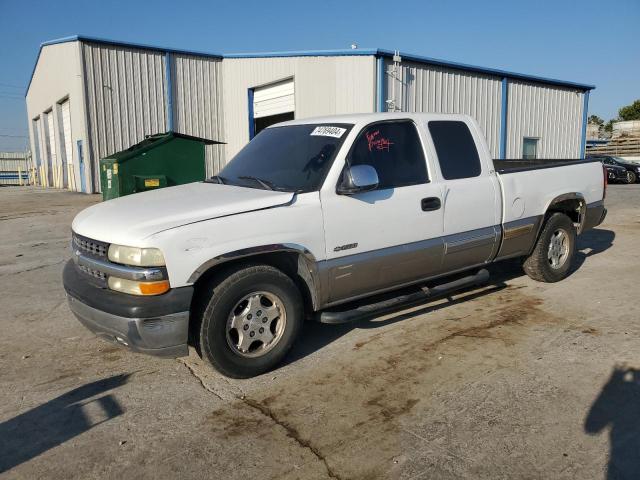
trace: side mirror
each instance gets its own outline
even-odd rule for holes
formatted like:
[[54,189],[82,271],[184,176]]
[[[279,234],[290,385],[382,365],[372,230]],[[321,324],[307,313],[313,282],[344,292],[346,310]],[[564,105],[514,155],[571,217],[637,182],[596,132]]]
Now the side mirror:
[[373,190],[378,187],[379,181],[375,168],[369,165],[356,165],[354,166],[348,167],[344,170],[341,181],[337,189],[337,193],[343,195],[350,195]]

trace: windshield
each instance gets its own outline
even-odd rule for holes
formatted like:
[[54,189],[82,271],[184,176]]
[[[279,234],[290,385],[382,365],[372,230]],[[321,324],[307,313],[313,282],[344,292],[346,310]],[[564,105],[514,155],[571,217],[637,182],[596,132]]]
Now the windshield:
[[262,131],[241,150],[220,172],[215,178],[220,183],[250,187],[296,192],[306,192],[318,190],[337,153],[353,125],[347,124],[307,124],[267,128]]

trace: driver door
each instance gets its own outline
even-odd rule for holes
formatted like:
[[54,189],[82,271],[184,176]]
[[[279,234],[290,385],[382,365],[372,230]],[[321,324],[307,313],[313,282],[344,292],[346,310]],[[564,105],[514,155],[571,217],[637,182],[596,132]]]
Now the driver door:
[[416,125],[411,120],[393,120],[369,124],[358,135],[346,160],[352,165],[370,165],[376,169],[379,183],[375,190],[349,195],[338,195],[335,188],[321,193],[326,243],[325,277],[328,291],[328,304],[413,282],[440,272],[443,252],[443,221],[441,189],[429,179],[424,149]]

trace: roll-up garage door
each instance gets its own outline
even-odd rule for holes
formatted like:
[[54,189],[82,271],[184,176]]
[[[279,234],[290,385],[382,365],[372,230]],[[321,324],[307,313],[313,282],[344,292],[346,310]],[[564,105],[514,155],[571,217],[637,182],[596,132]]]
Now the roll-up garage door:
[[48,182],[47,186],[52,187],[57,187],[56,177],[54,170],[54,166],[57,166],[57,156],[54,132],[54,124],[53,111],[46,112],[46,140],[48,148],[47,168],[48,168],[47,178]]
[[60,114],[62,121],[62,127],[64,154],[65,162],[63,165],[63,179],[64,187],[75,190],[74,179],[73,155],[71,131],[70,106],[69,100],[67,98],[60,106]]
[[262,87],[254,88],[254,119],[281,114],[295,111],[294,82],[292,78],[284,81]]

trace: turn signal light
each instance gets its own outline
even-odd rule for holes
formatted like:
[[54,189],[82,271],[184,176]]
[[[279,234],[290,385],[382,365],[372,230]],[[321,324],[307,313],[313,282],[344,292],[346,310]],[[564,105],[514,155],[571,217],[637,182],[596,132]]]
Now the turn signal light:
[[157,281],[153,282],[140,282],[114,277],[109,277],[108,281],[108,285],[110,289],[124,293],[135,295],[159,295],[165,293],[171,288],[168,280]]

